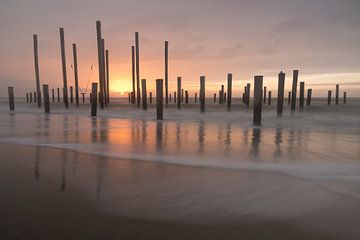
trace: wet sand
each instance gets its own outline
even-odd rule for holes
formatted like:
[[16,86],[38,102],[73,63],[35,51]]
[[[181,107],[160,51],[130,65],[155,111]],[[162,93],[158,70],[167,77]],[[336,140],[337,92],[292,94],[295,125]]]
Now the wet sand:
[[[360,218],[360,206],[359,201],[340,194],[325,191],[322,186],[283,175],[258,172],[216,170],[212,169],[176,166],[165,164],[114,159],[59,149],[18,145],[0,144],[0,187],[2,191],[0,200],[1,212],[0,216],[1,239],[358,239],[360,235],[358,225]],[[274,211],[289,212],[288,216],[272,214],[265,216],[243,212],[223,213],[214,211],[214,219],[210,219],[212,210],[193,208],[198,202],[197,195],[205,195],[204,205],[208,204],[206,198],[210,196],[209,202],[220,194],[222,201],[230,200],[240,193],[231,188],[223,190],[227,184],[238,185],[244,196],[255,197],[244,190],[245,186],[252,187],[268,181],[284,186],[289,194],[283,192],[267,194],[260,191],[262,201],[280,203],[278,198],[270,199],[275,194],[291,203],[285,209],[281,206],[275,207]],[[176,201],[187,200],[188,209],[201,209],[200,214],[192,220],[193,215],[186,213],[186,204],[176,207]],[[300,202],[308,201],[309,212],[290,207],[301,196]],[[160,216],[154,215],[160,208],[156,202],[169,206],[169,214]],[[331,204],[325,201],[322,208],[312,208],[311,204],[331,198]],[[154,195],[160,188],[169,190],[156,197],[154,202],[146,195]],[[181,197],[178,189],[185,188],[187,183],[192,191]],[[105,161],[109,170],[105,175],[106,170],[94,171]],[[256,203],[259,211],[268,205],[262,205],[261,201]],[[140,192],[139,184],[148,191]],[[142,211],[134,211],[133,204]],[[118,190],[121,198],[115,197]],[[116,176],[122,175],[121,182]],[[211,188],[212,195],[207,195]],[[179,195],[172,194],[171,189]],[[249,198],[249,202],[257,200]],[[239,206],[244,204],[241,199]],[[198,185],[191,181],[198,181]]]

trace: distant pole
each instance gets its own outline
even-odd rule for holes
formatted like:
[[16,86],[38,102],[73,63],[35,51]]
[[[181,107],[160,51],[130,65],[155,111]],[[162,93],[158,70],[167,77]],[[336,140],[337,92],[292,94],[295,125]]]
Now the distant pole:
[[188,104],[188,91],[186,89],[185,94],[185,103]]
[[336,84],[336,89],[335,102],[337,106],[339,102],[339,84]]
[[167,106],[168,103],[168,41],[165,41],[165,102]]
[[130,93],[128,93],[128,103],[131,103],[132,94]]
[[81,93],[82,95],[82,103],[85,103],[85,93]]
[[177,94],[174,90],[174,103],[177,103]]
[[225,91],[223,96],[224,96],[223,104],[224,103],[225,103],[227,99],[227,96]]
[[214,93],[213,100],[215,103],[216,101],[216,93]]
[[38,95],[37,104],[38,108],[41,108],[41,102],[40,85],[40,77],[39,70],[38,53],[38,41],[37,34],[34,34],[33,36],[34,54],[34,65],[35,69],[36,85],[37,97]]
[[30,102],[29,101],[29,95],[30,94],[26,93],[26,103]]
[[253,119],[253,123],[255,126],[259,126],[261,125],[262,111],[262,90],[263,80],[263,76],[255,76],[254,79],[254,102]]
[[91,100],[91,116],[97,116],[97,93],[98,83],[92,83],[92,87]]
[[290,105],[291,101],[291,91],[289,91],[288,94],[288,105]]
[[52,88],[52,102],[55,102],[55,90],[56,89]]
[[44,100],[44,109],[45,113],[49,114],[50,112],[50,106],[49,91],[49,86],[47,84],[43,84],[43,88]]
[[59,103],[60,101],[60,90],[61,89],[57,88],[57,99]]
[[271,106],[271,102],[272,92],[270,91],[268,91],[268,105]]
[[308,89],[307,94],[307,106],[310,106],[311,102],[312,93],[312,89]]
[[219,93],[218,103],[221,104],[222,98],[222,91],[220,88]]
[[147,110],[147,99],[146,84],[146,79],[142,79],[141,81],[142,95],[142,100],[143,110]]
[[346,104],[347,102],[347,93],[348,92],[344,91],[343,96],[343,104]]
[[37,94],[38,93],[34,92],[34,101],[36,104],[37,100]]
[[106,58],[106,89],[107,87],[106,92],[107,92],[106,97],[107,97],[106,102],[109,103],[110,101],[110,89],[109,82],[110,84],[109,77],[109,50],[106,50],[105,54]]
[[134,105],[136,100],[135,95],[135,46],[131,46],[132,52],[132,97],[131,101]]
[[14,95],[14,87],[10,86],[9,88],[8,86],[8,91],[9,105],[9,109],[10,111],[14,111],[15,110]]
[[181,109],[181,77],[177,77],[177,98],[178,96],[177,101],[177,108],[180,109]]
[[74,87],[70,86],[70,103],[73,103],[73,88]]
[[200,104],[201,112],[204,113],[205,111],[205,76],[200,76]]
[[103,69],[102,71],[103,77],[103,90],[101,92],[103,93],[99,96],[103,99],[104,105],[104,107],[107,107],[107,100],[108,96],[107,89],[107,72],[105,54],[106,56],[105,45],[105,41],[103,37],[101,40],[102,62]]
[[231,110],[232,100],[232,75],[230,72],[227,77],[227,110],[229,111]]
[[220,94],[221,100],[221,104],[225,103],[224,102],[224,85],[221,85],[221,96]]
[[296,106],[296,99],[297,89],[298,73],[299,71],[298,70],[294,70],[293,73],[293,80],[292,87],[291,104],[291,110],[294,111]]
[[169,101],[171,104],[172,100],[172,94],[169,94]]
[[76,45],[77,44],[73,43],[73,51],[74,71],[75,87],[75,94],[76,106],[79,107],[79,89],[78,78],[78,74],[77,57],[77,52]]
[[250,95],[251,85],[252,84],[248,83],[246,88],[247,92],[246,97],[246,104],[249,108],[250,99]]
[[196,104],[197,100],[197,93],[195,93],[195,100],[194,100]]
[[300,96],[299,103],[299,107],[302,108],[304,107],[304,102],[305,88],[305,84],[304,82],[300,82]]
[[277,116],[281,116],[283,115],[283,111],[284,93],[285,77],[285,73],[281,71],[278,75],[278,89],[277,106]]
[[266,91],[267,87],[265,85],[264,87],[263,90],[264,88],[263,95],[263,99],[265,105],[266,103],[266,93],[267,95]]
[[32,92],[30,92],[29,95],[30,99],[30,103],[32,103]]
[[330,89],[328,92],[328,101],[327,102],[329,106],[331,103],[331,95],[332,91]]
[[64,33],[64,29],[62,27],[59,29],[60,35],[61,55],[62,61],[62,66],[63,80],[64,94],[64,98],[65,108],[68,109],[69,105],[68,100],[67,83],[66,65],[65,47]]
[[152,103],[152,92],[150,92],[149,95],[149,101],[151,105]]
[[156,114],[157,120],[163,120],[163,79],[157,79],[156,82],[156,107],[157,109]]
[[137,106],[139,109],[140,105],[140,74],[139,57],[139,33],[137,32],[135,32],[135,43],[136,61],[136,74],[137,92]]
[[182,87],[181,92],[181,100],[183,104],[184,102],[184,90]]
[[[100,95],[99,93],[100,98],[99,100],[100,104],[100,108],[103,109],[104,107],[104,103],[103,94],[104,86],[103,86],[105,81],[104,76],[104,72],[103,74],[104,69],[103,62],[103,58],[104,52],[102,46],[102,40],[101,25],[101,21],[96,21],[97,39],[98,57],[98,64],[99,82],[99,89]],[[94,97],[97,98],[97,97],[98,96]]]

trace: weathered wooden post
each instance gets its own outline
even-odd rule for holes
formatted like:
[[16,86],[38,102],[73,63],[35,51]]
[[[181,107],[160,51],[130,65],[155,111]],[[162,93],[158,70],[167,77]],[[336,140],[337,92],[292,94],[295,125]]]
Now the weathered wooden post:
[[69,106],[68,100],[67,83],[66,65],[65,47],[64,33],[64,29],[62,27],[59,29],[60,35],[61,55],[62,61],[62,66],[63,82],[64,94],[64,98],[65,108],[67,109]]
[[184,102],[184,89],[181,89],[181,100],[183,104]]
[[185,94],[185,103],[188,104],[188,91],[186,89]]
[[335,100],[335,104],[338,105],[339,99],[339,84],[336,84],[336,91]]
[[[261,125],[262,111],[262,94],[263,80],[263,76],[255,76],[254,79],[254,98],[253,123],[255,126],[259,126]],[[247,88],[250,89],[250,87]]]
[[[38,103],[37,104],[38,108],[41,108],[41,103],[40,86],[40,77],[39,70],[38,53],[38,41],[37,34],[33,34],[33,38],[34,54],[34,63],[35,71],[36,85],[37,99],[35,98],[34,101]],[[35,97],[35,95],[33,96]]]
[[293,80],[292,87],[291,104],[291,110],[294,111],[296,106],[296,101],[297,89],[298,73],[299,71],[298,70],[294,70],[293,73]]
[[157,120],[163,120],[163,79],[157,79],[156,82],[156,107],[157,109],[156,114]]
[[174,93],[174,103],[176,103],[177,99],[176,95],[177,96],[176,92],[174,92]]
[[344,91],[343,96],[343,104],[346,104],[347,102],[347,95],[346,91]]
[[165,41],[165,102],[167,106],[168,103],[168,41]]
[[60,102],[60,90],[61,89],[57,88],[57,98],[59,104]]
[[178,94],[177,103],[177,108],[180,109],[181,109],[181,77],[177,77],[177,96]]
[[52,102],[55,102],[55,90],[56,89],[52,88]]
[[171,104],[172,100],[172,94],[169,94],[169,101]]
[[73,88],[74,87],[70,86],[70,103],[73,103]]
[[136,73],[137,91],[137,106],[139,109],[140,105],[140,76],[139,53],[139,33],[137,32],[135,32],[135,44],[136,62]]
[[[252,84],[248,83],[246,89],[247,93],[246,94],[246,104],[249,108],[250,99],[250,95],[251,85]],[[261,88],[262,90],[262,87]]]
[[268,91],[268,105],[271,106],[271,100],[272,92],[270,91]]
[[82,102],[85,103],[85,93],[81,93],[82,95]]
[[227,110],[230,111],[231,111],[232,99],[232,75],[230,72],[227,76],[227,94],[228,92],[227,101]]
[[29,95],[30,94],[26,93],[26,103],[29,103]]
[[[103,109],[104,107],[104,98],[103,100],[104,94],[104,87],[105,79],[104,68],[105,70],[104,63],[104,52],[102,44],[101,21],[96,21],[97,40],[98,58],[98,63],[99,83],[99,92],[100,92],[99,96],[100,96],[99,100],[100,104],[100,108]],[[96,96],[95,98],[97,98],[97,93]]]
[[14,95],[14,87],[10,86],[9,88],[8,86],[8,93],[9,103],[9,107],[10,111],[14,111],[15,110]]
[[246,100],[247,88],[248,87],[244,86],[243,99],[242,100],[244,104],[246,104]]
[[152,92],[150,92],[149,95],[149,101],[151,105],[152,103]]
[[128,103],[131,103],[132,94],[130,93],[128,93]]
[[227,96],[225,91],[224,94],[224,98],[223,103],[226,103],[227,99]]
[[32,92],[30,92],[29,95],[30,99],[30,103],[32,103],[32,99],[33,101],[32,96]]
[[291,91],[289,91],[288,94],[288,105],[290,105],[291,101]]
[[73,54],[74,70],[75,87],[75,96],[76,106],[79,107],[79,89],[78,78],[78,74],[77,57],[77,50],[76,45],[77,44],[73,43]]
[[43,84],[43,88],[44,100],[44,109],[45,113],[49,114],[50,112],[50,106],[49,91],[49,86],[47,84]]
[[302,108],[304,107],[304,102],[305,88],[305,84],[304,82],[300,82],[300,96],[299,103],[299,107]]
[[135,46],[131,46],[132,52],[132,94],[133,92],[131,101],[134,105],[136,101],[135,92]]
[[37,94],[38,93],[34,92],[34,102],[36,103],[38,99],[37,98]]
[[283,109],[284,93],[285,77],[285,73],[281,71],[278,75],[278,89],[277,106],[277,114],[278,116],[282,116],[283,114]]
[[266,96],[267,92],[266,91],[267,87],[265,85],[264,87],[263,90],[264,88],[263,95],[263,99],[265,105],[266,103]]
[[214,93],[213,100],[215,104],[216,101],[216,93]]
[[91,116],[97,116],[97,93],[98,83],[92,83],[92,87],[91,100]]
[[225,99],[224,94],[224,85],[221,85],[221,96],[220,94],[221,100],[221,104],[225,103],[224,102],[224,97]]
[[202,114],[204,111],[205,113],[205,76],[200,76],[200,104]]
[[105,51],[106,73],[106,102],[109,103],[110,101],[110,84],[109,71],[110,73],[109,68],[109,50],[107,50]]
[[307,94],[307,106],[310,106],[311,102],[312,93],[312,89],[308,89]]
[[331,95],[332,91],[330,89],[328,92],[328,99],[327,102],[329,106],[331,103]]
[[194,101],[196,104],[197,100],[197,93],[195,91],[195,99]]
[[141,81],[142,93],[142,100],[143,110],[147,110],[147,99],[146,84],[146,79],[142,79]]

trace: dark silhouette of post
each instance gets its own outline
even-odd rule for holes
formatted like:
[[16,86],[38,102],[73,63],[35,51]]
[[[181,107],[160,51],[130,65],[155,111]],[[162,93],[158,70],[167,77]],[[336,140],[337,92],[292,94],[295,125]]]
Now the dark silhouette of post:
[[60,102],[60,90],[61,89],[57,88],[57,98],[59,104]]
[[174,103],[178,102],[177,101],[177,95],[175,90],[174,92]]
[[130,92],[129,94],[128,92],[128,103],[131,103],[131,97],[132,97]]
[[293,80],[292,87],[291,104],[291,110],[294,111],[296,106],[296,99],[297,89],[298,73],[299,71],[298,70],[294,70],[293,73]]
[[195,93],[195,97],[194,101],[196,104],[197,100],[197,93]]
[[336,88],[335,99],[335,104],[338,105],[339,101],[339,84],[336,84]]
[[52,88],[52,102],[55,102],[55,90],[56,89]]
[[[283,115],[283,111],[284,93],[285,77],[285,73],[281,71],[278,75],[278,89],[277,106],[277,114],[278,116],[282,116]],[[267,89],[265,88],[263,89],[265,89],[264,91]]]
[[222,92],[220,88],[219,93],[218,103],[221,104],[222,98]]
[[244,104],[246,104],[246,100],[247,88],[248,87],[244,86],[243,99],[242,99]]
[[305,88],[305,84],[304,82],[300,82],[300,96],[299,103],[299,107],[302,108],[304,107],[304,102]]
[[92,83],[92,87],[91,100],[91,116],[97,116],[97,93],[98,83]]
[[343,96],[343,104],[346,104],[347,102],[347,95],[346,91],[344,91]]
[[133,46],[131,47],[132,51],[132,102],[134,105],[136,101],[135,92],[135,46]]
[[157,79],[156,82],[156,110],[157,108],[156,114],[157,120],[163,120],[163,79]]
[[[37,100],[37,104],[38,108],[41,108],[41,102],[40,85],[40,77],[39,70],[38,53],[38,41],[37,34],[33,34],[33,38],[34,52],[34,64],[35,70],[36,86],[37,96],[38,96]],[[36,103],[36,100],[35,101]]]
[[168,103],[168,41],[165,41],[165,102],[167,106]]
[[100,104],[100,108],[103,109],[104,107],[104,98],[103,100],[104,92],[103,94],[105,78],[104,77],[104,60],[103,62],[104,56],[104,51],[102,45],[102,38],[101,27],[101,23],[100,21],[96,21],[97,38],[98,58],[98,63],[99,83],[99,92],[100,92],[99,96],[100,96],[99,100]]
[[329,106],[331,103],[331,96],[332,92],[330,89],[328,92],[328,99],[327,102]]
[[135,32],[135,43],[136,61],[136,74],[137,92],[137,106],[139,109],[140,105],[140,74],[139,57],[139,33],[137,32]]
[[36,104],[37,100],[37,95],[35,91],[34,93],[34,101]]
[[107,97],[106,102],[109,103],[110,101],[110,88],[109,71],[109,50],[106,50],[105,54],[106,58],[106,89],[107,87],[106,92],[107,92],[106,97]]
[[59,30],[60,34],[61,56],[62,60],[62,70],[63,78],[64,96],[64,100],[65,108],[67,109],[69,106],[68,100],[67,83],[66,63],[65,48],[64,31],[65,30],[61,27]]
[[49,86],[47,84],[43,84],[43,88],[44,100],[44,109],[45,113],[49,114],[50,112],[50,106],[49,91]]
[[246,104],[249,108],[250,99],[250,95],[251,85],[252,84],[248,83],[246,89]]
[[181,101],[183,104],[184,100],[184,89],[181,89]]
[[268,91],[268,105],[271,106],[271,102],[272,92],[270,91]]
[[[259,126],[261,125],[262,111],[262,99],[263,101],[262,94],[263,80],[263,76],[255,76],[254,79],[254,98],[253,123],[255,126]],[[248,92],[250,88],[248,86]]]
[[229,111],[231,110],[232,100],[232,74],[229,73],[227,76],[227,110]]
[[107,75],[106,60],[105,41],[103,37],[101,40],[102,62],[103,70],[102,69],[103,76],[103,88],[101,96],[98,97],[101,97],[103,99],[104,107],[107,107],[107,101],[108,97],[107,88]]
[[74,87],[70,86],[70,103],[73,103],[73,88]]
[[82,103],[85,103],[85,93],[81,93],[82,95]]
[[169,94],[169,101],[171,104],[172,100],[172,94]]
[[149,101],[151,105],[152,103],[152,92],[150,92],[149,95]]
[[214,93],[213,100],[215,104],[216,101],[216,93]]
[[185,103],[188,104],[188,91],[186,89],[185,94]]
[[30,99],[30,103],[32,103],[32,99],[33,101],[32,96],[32,92],[30,92],[29,95]]
[[177,98],[178,96],[177,101],[177,108],[180,109],[181,109],[181,77],[177,77]]
[[8,91],[9,105],[9,109],[10,111],[14,111],[15,110],[14,95],[14,87],[10,86],[9,88],[8,86]]
[[291,101],[291,91],[289,91],[288,94],[288,105],[290,105]]
[[26,93],[26,103],[30,102],[29,101],[29,95],[30,94]]
[[224,102],[224,85],[221,85],[221,92],[220,99],[221,97],[220,103],[223,104]]
[[78,78],[78,74],[77,57],[77,50],[76,45],[77,44],[73,43],[73,51],[74,71],[75,87],[75,96],[76,106],[79,107],[79,89]]
[[142,93],[142,100],[143,110],[147,110],[147,99],[146,84],[146,79],[142,79],[141,81]]
[[263,99],[265,105],[266,103],[266,98],[267,90],[266,92],[267,87],[265,85],[264,87],[263,90],[264,88],[263,95]]
[[226,103],[227,97],[226,92],[224,92],[224,98],[223,102]]
[[205,111],[205,76],[200,76],[200,108],[202,113],[206,112]]
[[311,102],[312,93],[312,89],[308,89],[307,94],[307,106],[310,106]]

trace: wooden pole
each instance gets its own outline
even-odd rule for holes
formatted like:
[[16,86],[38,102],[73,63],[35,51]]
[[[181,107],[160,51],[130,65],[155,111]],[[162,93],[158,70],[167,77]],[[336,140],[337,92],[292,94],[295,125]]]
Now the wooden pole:
[[49,86],[47,84],[43,84],[43,88],[44,100],[44,109],[45,113],[49,114],[50,112],[50,106],[49,91]]
[[224,85],[221,85],[221,104],[225,103],[224,102]]
[[262,90],[263,80],[263,76],[255,76],[254,79],[254,102],[253,119],[253,123],[255,126],[259,126],[261,125],[262,111]]
[[288,94],[288,105],[290,105],[291,101],[291,91],[289,91]]
[[78,77],[78,73],[77,56],[77,48],[75,43],[73,43],[73,55],[74,67],[74,71],[75,87],[75,95],[76,107],[79,107],[79,90]]
[[223,94],[224,98],[223,103],[226,103],[227,97],[226,92],[224,92],[224,96]]
[[312,89],[308,89],[307,94],[307,106],[310,106],[311,102],[312,93]]
[[271,98],[272,92],[270,91],[268,91],[268,105],[271,106]]
[[137,92],[137,106],[139,109],[140,105],[140,74],[139,57],[139,33],[137,32],[135,32],[135,44],[136,62],[136,74]]
[[67,83],[66,65],[65,47],[64,33],[64,29],[62,27],[59,29],[60,35],[61,55],[62,61],[62,68],[63,80],[64,94],[64,98],[65,108],[68,109],[69,105],[68,100]]
[[277,106],[277,114],[278,116],[282,116],[283,114],[283,109],[284,93],[285,77],[285,73],[281,71],[278,75],[278,89]]
[[103,109],[104,107],[104,102],[103,95],[104,86],[103,86],[105,81],[104,76],[103,70],[104,72],[103,59],[104,52],[102,46],[102,40],[101,25],[101,21],[96,21],[97,39],[98,57],[98,64],[99,82],[99,92],[100,92],[99,96],[100,96],[99,100],[100,104],[100,108]]
[[52,88],[52,102],[55,102],[55,90],[56,89]]
[[327,102],[329,106],[331,103],[331,95],[332,91],[330,89],[328,92],[328,99]]
[[37,100],[37,94],[38,93],[34,92],[34,101],[36,104]]
[[101,97],[102,98],[104,103],[104,107],[107,107],[107,100],[108,96],[107,89],[107,75],[106,60],[105,41],[103,37],[101,40],[102,59],[102,64],[103,68],[102,72],[103,76],[103,90],[100,92],[102,92]]
[[30,103],[32,103],[32,92],[30,92],[29,95],[30,99]]
[[213,100],[215,103],[216,101],[216,93],[214,93]]
[[232,75],[230,72],[227,76],[227,110],[230,111],[231,111],[232,99]]
[[336,84],[336,89],[335,102],[337,106],[339,102],[339,84]]
[[197,93],[195,93],[195,100],[194,100],[196,104],[197,100]]
[[343,104],[346,104],[347,102],[347,95],[346,91],[344,91],[343,96]]
[[98,83],[92,83],[92,87],[91,100],[91,116],[97,116],[97,93]]
[[70,103],[73,103],[73,88],[74,87],[70,86]]
[[305,84],[304,82],[300,82],[300,96],[299,103],[299,107],[302,108],[304,107],[304,102],[305,88]]
[[142,95],[142,100],[143,110],[147,110],[147,99],[146,84],[146,79],[142,79],[141,81]]
[[181,89],[181,102],[184,103],[184,89]]
[[29,101],[29,95],[30,94],[26,93],[26,103],[30,102]]
[[177,101],[177,94],[174,90],[174,103],[178,102]]
[[9,109],[10,111],[14,111],[15,110],[14,95],[14,87],[10,86],[9,88],[8,86],[8,91],[9,105]]
[[266,103],[266,96],[267,92],[266,91],[267,87],[265,85],[264,87],[263,90],[264,88],[263,95],[263,99],[265,105]]
[[38,41],[37,34],[33,34],[33,38],[34,52],[34,64],[35,70],[36,86],[36,90],[38,98],[37,99],[37,104],[38,108],[41,108],[41,102],[40,85],[40,77],[39,70],[38,53]]
[[168,103],[168,41],[165,41],[165,102],[167,106]]
[[106,50],[105,54],[106,56],[106,89],[107,87],[106,92],[107,92],[106,97],[107,97],[106,102],[109,103],[110,101],[110,87],[109,83],[110,85],[109,74],[109,50]]
[[188,91],[186,89],[185,94],[185,103],[188,104]]
[[152,92],[150,92],[149,95],[150,95],[149,98],[150,104],[152,104]]
[[205,111],[205,76],[200,76],[200,108],[202,113],[206,112]]
[[60,101],[60,90],[61,89],[57,88],[57,96],[58,104]]
[[246,97],[246,104],[249,108],[250,99],[250,95],[251,85],[252,84],[248,83],[246,89],[247,92]]
[[180,109],[181,109],[181,77],[177,77],[177,97],[178,95],[177,102],[177,108]]
[[82,102],[85,103],[85,93],[81,93],[82,95]]
[[163,79],[157,79],[156,82],[156,107],[157,109],[156,114],[157,120],[163,120]]
[[133,93],[131,101],[134,105],[136,101],[135,92],[135,46],[131,46],[132,52],[132,93]]
[[294,70],[293,73],[293,80],[292,87],[291,104],[291,110],[294,111],[296,106],[296,101],[297,89],[298,73],[299,71],[298,70]]
[[172,94],[169,94],[169,101],[171,104],[172,100]]

